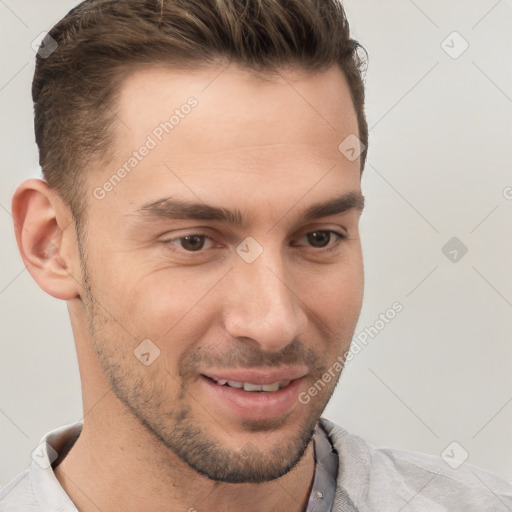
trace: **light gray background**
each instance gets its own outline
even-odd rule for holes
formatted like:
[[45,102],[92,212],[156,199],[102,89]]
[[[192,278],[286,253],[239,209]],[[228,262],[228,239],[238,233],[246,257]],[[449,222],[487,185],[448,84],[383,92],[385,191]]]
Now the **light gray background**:
[[[396,300],[404,308],[349,364],[324,415],[377,445],[439,454],[455,440],[470,455],[466,461],[512,479],[512,373],[511,369],[512,299],[512,199],[512,137],[512,38],[511,34],[512,8],[511,0],[387,0],[345,0],[353,35],[368,49],[367,112],[370,128],[370,149],[362,187],[368,203],[361,222],[366,275],[364,304],[356,334],[373,325]],[[80,380],[66,304],[44,294],[24,267],[15,244],[10,213],[11,196],[19,181],[39,174],[30,91],[34,60],[31,41],[49,28],[77,3],[71,0],[31,1],[0,0],[2,66],[0,74],[1,135],[0,251],[0,311],[2,332],[0,378],[0,486],[29,465],[31,453],[44,433],[58,426],[81,420]],[[454,236],[467,246],[468,253],[454,263],[443,254],[442,247]],[[448,55],[442,47],[458,52],[461,41],[449,35],[456,30],[470,45],[456,60]]]

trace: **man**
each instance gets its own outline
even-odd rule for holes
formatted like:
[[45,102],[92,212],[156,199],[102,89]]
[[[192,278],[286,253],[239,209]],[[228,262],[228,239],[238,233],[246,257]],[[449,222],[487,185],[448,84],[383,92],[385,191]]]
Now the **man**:
[[45,292],[68,303],[80,368],[84,414],[83,422],[58,428],[45,436],[30,468],[11,481],[0,493],[0,511],[251,511],[508,510],[512,507],[512,483],[467,464],[453,471],[438,457],[396,450],[378,449],[321,416],[339,379],[360,312],[363,293],[363,265],[358,225],[364,202],[360,186],[368,145],[360,62],[342,6],[334,0],[209,0],[87,0],[74,9],[50,31],[38,56],[33,85],[36,138],[45,179],[22,182],[12,200],[18,246],[27,269]]

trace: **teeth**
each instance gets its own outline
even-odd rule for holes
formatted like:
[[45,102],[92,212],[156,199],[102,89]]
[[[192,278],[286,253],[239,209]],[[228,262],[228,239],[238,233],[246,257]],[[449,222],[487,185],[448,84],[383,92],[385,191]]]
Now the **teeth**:
[[[275,383],[266,385],[262,385],[261,387],[263,391],[269,392],[278,391],[280,383],[278,382]],[[244,388],[245,390],[245,385]]]
[[257,391],[274,392],[279,390],[289,385],[291,381],[279,381],[271,384],[259,385],[254,384],[246,382],[228,381],[224,379],[216,380],[217,384],[222,386],[227,384],[231,387],[242,389],[242,388],[246,391],[252,392]]
[[247,391],[260,391],[262,390],[262,386],[249,383],[244,383],[243,386],[244,390]]

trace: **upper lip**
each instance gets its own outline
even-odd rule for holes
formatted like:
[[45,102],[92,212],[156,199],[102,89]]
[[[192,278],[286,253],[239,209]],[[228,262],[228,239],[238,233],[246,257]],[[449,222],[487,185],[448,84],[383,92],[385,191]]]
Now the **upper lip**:
[[292,381],[304,377],[307,373],[306,368],[294,367],[283,367],[279,368],[260,369],[250,368],[243,368],[220,370],[209,370],[200,373],[205,376],[215,380],[223,380],[262,385],[271,384],[280,381]]

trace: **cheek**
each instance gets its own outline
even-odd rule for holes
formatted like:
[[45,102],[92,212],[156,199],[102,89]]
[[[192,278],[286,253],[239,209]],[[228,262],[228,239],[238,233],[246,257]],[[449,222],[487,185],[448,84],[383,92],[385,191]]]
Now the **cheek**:
[[203,338],[214,320],[215,310],[214,287],[220,277],[205,274],[199,280],[196,273],[194,278],[176,269],[170,269],[147,275],[136,284],[126,288],[123,296],[118,297],[120,305],[123,309],[121,313],[131,327],[132,332],[137,333],[141,339],[149,338],[157,345],[167,362],[167,366],[175,369],[176,364],[183,353],[190,349]]
[[321,341],[318,349],[324,351],[328,359],[335,359],[340,352],[349,348],[360,314],[363,296],[364,279],[362,262],[358,261],[348,266],[341,267],[323,275],[317,274],[314,280],[310,280],[302,286],[300,297],[307,297],[305,302],[310,310],[310,322],[319,332]]
[[353,318],[358,316],[362,303],[364,280],[363,268],[361,260],[354,260],[350,265],[334,266],[325,272],[320,272],[302,284],[302,297],[307,298],[307,303],[326,318],[341,322],[350,324]]

